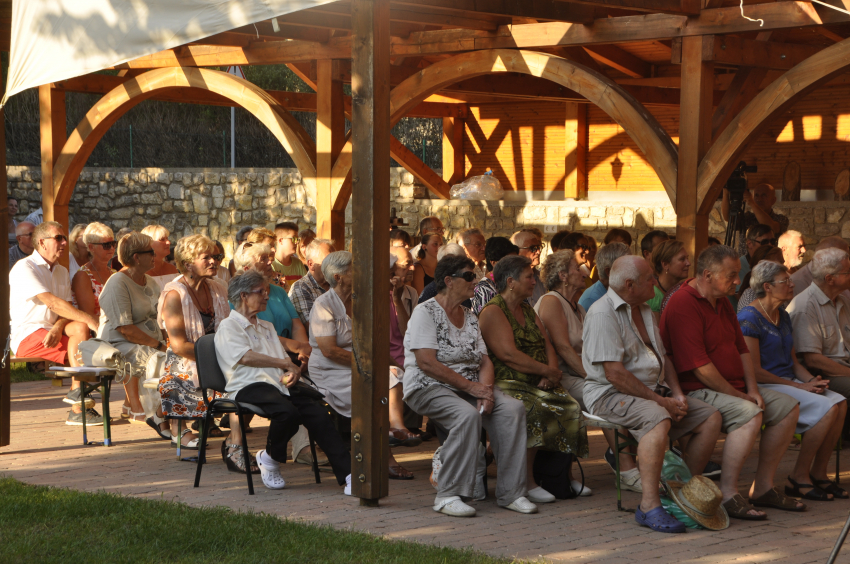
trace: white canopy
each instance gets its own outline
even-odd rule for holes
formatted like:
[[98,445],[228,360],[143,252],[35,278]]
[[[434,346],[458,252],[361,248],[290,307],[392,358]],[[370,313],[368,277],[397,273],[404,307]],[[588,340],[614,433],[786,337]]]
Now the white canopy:
[[15,0],[13,4],[10,63],[3,105],[10,96],[29,88],[83,75],[249,24],[327,3],[334,0]]

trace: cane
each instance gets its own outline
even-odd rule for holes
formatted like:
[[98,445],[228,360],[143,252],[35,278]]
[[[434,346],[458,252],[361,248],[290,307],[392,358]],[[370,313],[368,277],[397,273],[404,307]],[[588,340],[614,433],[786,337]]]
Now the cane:
[[833,564],[835,561],[850,531],[850,514],[844,524],[843,528],[838,537],[831,553],[827,561],[827,564]]

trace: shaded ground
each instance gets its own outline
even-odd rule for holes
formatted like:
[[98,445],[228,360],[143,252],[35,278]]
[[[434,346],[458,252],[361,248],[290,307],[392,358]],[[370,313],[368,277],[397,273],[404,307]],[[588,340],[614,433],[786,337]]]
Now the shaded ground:
[[[415,481],[390,481],[390,496],[377,508],[360,508],[357,499],[345,497],[330,474],[323,473],[323,484],[316,485],[307,466],[288,464],[282,469],[288,486],[282,491],[265,490],[257,476],[256,496],[248,496],[244,476],[227,472],[219,456],[219,439],[214,439],[209,452],[210,463],[205,467],[200,488],[193,488],[194,465],[175,460],[175,451],[146,426],[117,422],[113,427],[114,448],[81,446],[81,428],[63,425],[68,407],[60,401],[69,388],[54,388],[49,381],[17,383],[12,388],[12,445],[0,450],[0,473],[31,484],[60,486],[89,491],[105,491],[143,498],[179,501],[194,506],[217,506],[274,514],[287,518],[442,546],[474,548],[496,556],[557,561],[623,563],[650,561],[700,563],[727,562],[781,562],[790,564],[825,561],[849,511],[850,501],[810,502],[807,513],[789,513],[770,509],[768,522],[735,522],[725,531],[690,531],[685,535],[661,535],[636,525],[631,513],[617,512],[613,475],[602,459],[604,440],[597,430],[590,431],[591,458],[583,464],[588,486],[594,490],[594,496],[545,505],[537,515],[522,515],[498,508],[492,498],[495,477],[490,481],[490,500],[473,503],[479,514],[473,519],[454,519],[436,513],[430,508],[435,492],[427,480],[435,439],[415,449],[396,449],[396,458],[417,475]],[[263,447],[266,432],[265,421],[257,420],[249,441],[252,451]],[[786,477],[797,454],[793,447],[784,458],[777,476]],[[110,406],[113,414],[119,413],[124,391],[117,389]],[[624,492],[624,505],[633,508],[639,501],[638,494]],[[752,478],[756,461],[752,455],[744,469],[743,478]],[[99,439],[103,434],[95,428],[89,438]],[[843,484],[850,484],[850,472],[843,472]],[[838,560],[850,562],[850,551]],[[846,453],[844,466],[850,466]]]

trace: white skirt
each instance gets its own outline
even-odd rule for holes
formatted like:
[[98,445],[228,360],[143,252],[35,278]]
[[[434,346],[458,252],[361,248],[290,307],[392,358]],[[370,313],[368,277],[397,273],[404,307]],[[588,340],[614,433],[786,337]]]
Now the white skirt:
[[[816,425],[833,406],[846,400],[842,395],[827,389],[821,394],[812,393],[789,385],[773,384],[758,384],[759,388],[766,388],[789,395],[799,401],[799,408],[800,412],[795,433],[804,433]],[[802,383],[802,381],[794,379],[795,383]]]

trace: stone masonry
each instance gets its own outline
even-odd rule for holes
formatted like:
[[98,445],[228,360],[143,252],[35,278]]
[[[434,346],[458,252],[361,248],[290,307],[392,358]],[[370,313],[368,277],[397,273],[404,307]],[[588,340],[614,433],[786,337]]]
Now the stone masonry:
[[[86,168],[80,176],[70,206],[71,223],[101,221],[116,229],[127,226],[138,229],[152,223],[160,224],[171,230],[173,240],[198,231],[222,242],[228,254],[232,252],[235,233],[243,226],[272,226],[279,221],[294,221],[301,227],[315,228],[316,214],[313,197],[302,182],[300,173],[294,169],[189,169],[181,170],[149,168],[131,170]],[[676,215],[673,206],[643,206],[632,202],[626,203],[589,201],[567,202],[474,201],[429,199],[425,188],[417,184],[411,174],[398,167],[391,170],[391,205],[409,225],[406,229],[413,234],[420,219],[429,215],[440,216],[450,235],[466,227],[477,226],[488,236],[509,236],[522,227],[539,227],[549,236],[562,229],[584,232],[601,242],[609,228],[622,227],[631,232],[636,241],[650,230],[659,229],[675,233]],[[839,235],[850,239],[850,202],[787,202],[777,204],[774,209],[790,217],[790,226],[804,234],[808,244],[828,235]],[[7,167],[9,194],[20,201],[19,221],[41,205],[41,173],[37,167]],[[710,234],[722,239],[725,227],[720,217],[719,205],[711,212]],[[350,205],[346,212],[346,235],[350,235],[352,220]]]

